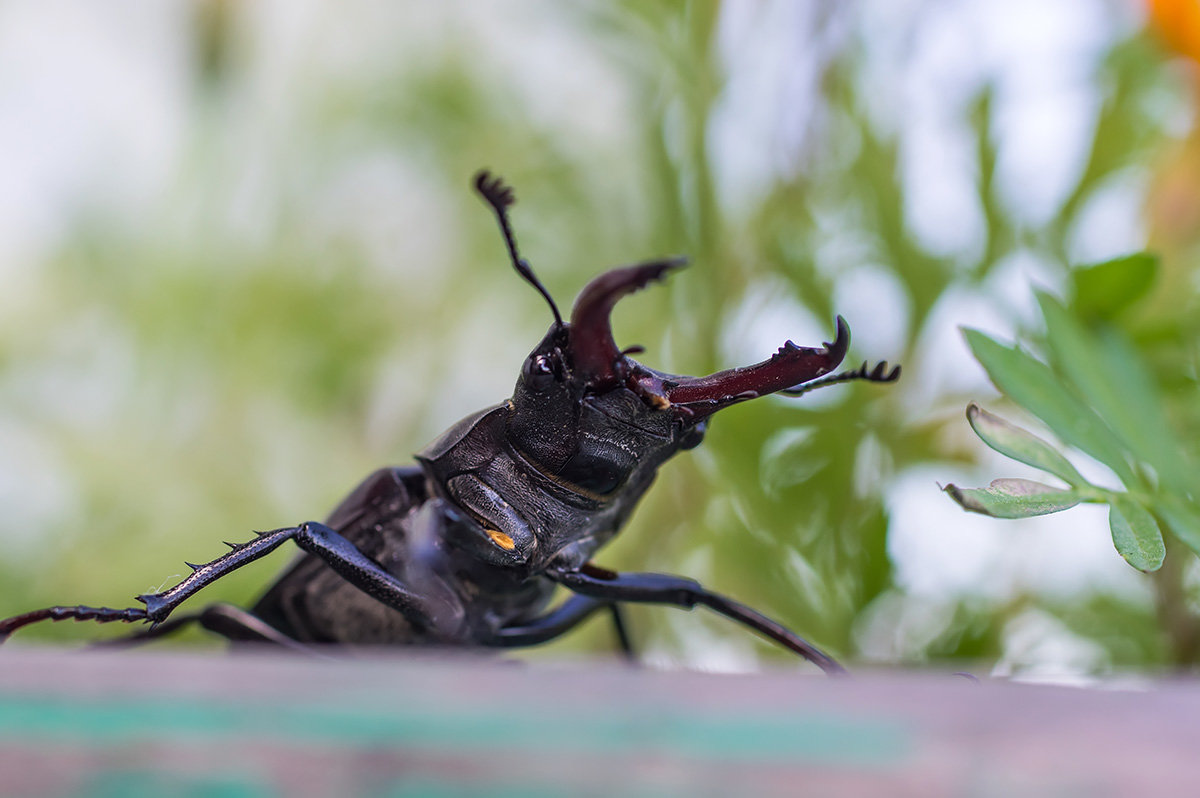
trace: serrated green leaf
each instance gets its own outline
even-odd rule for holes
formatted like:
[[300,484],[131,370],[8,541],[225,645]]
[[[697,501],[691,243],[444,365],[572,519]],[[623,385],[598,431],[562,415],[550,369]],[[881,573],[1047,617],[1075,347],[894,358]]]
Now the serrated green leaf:
[[1094,265],[1079,267],[1072,270],[1070,276],[1073,309],[1082,317],[1091,320],[1110,320],[1146,294],[1156,279],[1159,266],[1159,257],[1149,253],[1138,253]]
[[947,485],[942,489],[966,510],[998,518],[1010,519],[1032,517],[1061,511],[1077,505],[1084,497],[1072,490],[1064,490],[1030,480],[1020,479],[996,479],[986,488],[960,488],[952,484]]
[[1027,431],[985,410],[975,403],[969,403],[966,413],[968,420],[976,434],[990,447],[1006,456],[1060,477],[1074,487],[1083,487],[1089,484],[1067,459],[1049,443]]
[[1165,554],[1165,546],[1160,529],[1153,515],[1127,494],[1121,493],[1110,496],[1110,526],[1113,542],[1117,550],[1128,563],[1139,570],[1149,572],[1157,570],[1162,564]]
[[1080,449],[1111,468],[1127,486],[1136,484],[1136,479],[1129,465],[1123,445],[1097,414],[1064,387],[1061,379],[1045,364],[1017,348],[1003,345],[978,330],[964,329],[964,335],[972,351],[996,386],[1020,405],[1038,417],[1065,442]]
[[1165,420],[1166,412],[1150,378],[1141,365],[1139,356],[1114,333],[1102,336],[1091,333],[1056,300],[1047,294],[1039,292],[1037,298],[1047,325],[1047,345],[1058,368],[1130,451],[1139,459],[1151,465],[1162,481],[1185,493],[1189,488],[1191,469],[1184,458],[1178,443]]

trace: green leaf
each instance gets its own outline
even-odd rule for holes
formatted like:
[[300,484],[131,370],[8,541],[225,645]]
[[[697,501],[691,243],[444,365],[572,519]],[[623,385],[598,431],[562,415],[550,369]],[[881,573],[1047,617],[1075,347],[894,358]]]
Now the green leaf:
[[1065,442],[1080,449],[1111,468],[1127,486],[1137,483],[1127,460],[1124,446],[1097,414],[1065,388],[1061,379],[1048,366],[1017,348],[1005,346],[977,330],[964,329],[964,335],[972,351],[996,386],[1020,405],[1038,417]]
[[1117,550],[1130,565],[1144,572],[1156,571],[1161,565],[1165,555],[1165,545],[1157,523],[1152,514],[1126,493],[1117,493],[1110,497],[1110,527],[1113,541]]
[[1091,333],[1056,300],[1047,294],[1039,292],[1037,298],[1047,325],[1047,345],[1059,369],[1129,450],[1139,459],[1153,466],[1162,481],[1182,492],[1189,491],[1191,469],[1183,455],[1178,441],[1165,421],[1166,411],[1151,379],[1142,366],[1138,354],[1114,333],[1102,336]]
[[1156,499],[1155,510],[1173,534],[1195,552],[1200,553],[1200,515],[1195,507],[1186,501],[1173,496],[1161,496]]
[[964,509],[997,518],[1015,519],[1043,515],[1061,511],[1074,506],[1085,498],[1074,490],[1064,490],[1030,480],[1020,479],[996,479],[986,488],[960,488],[950,483],[942,489]]
[[968,420],[977,435],[989,446],[1002,454],[1060,477],[1074,487],[1083,487],[1089,484],[1067,459],[1049,443],[1027,431],[985,410],[975,403],[969,403],[966,413]]
[[1089,320],[1110,320],[1147,293],[1156,278],[1159,267],[1159,257],[1149,253],[1138,253],[1097,264],[1073,269],[1070,274],[1071,282],[1072,307],[1082,317]]

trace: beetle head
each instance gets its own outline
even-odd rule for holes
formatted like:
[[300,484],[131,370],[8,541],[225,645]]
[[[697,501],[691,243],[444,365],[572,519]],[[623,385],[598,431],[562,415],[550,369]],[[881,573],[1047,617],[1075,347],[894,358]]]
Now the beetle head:
[[829,373],[842,361],[849,343],[849,329],[839,317],[835,341],[818,348],[803,348],[788,342],[773,356],[762,363],[702,377],[670,375],[646,367],[628,355],[639,349],[620,350],[611,333],[610,314],[617,301],[684,264],[681,259],[666,259],[609,271],[590,282],[577,299],[568,322],[557,321],[525,361],[513,395],[507,425],[509,442],[544,472],[582,491],[602,496],[616,490],[639,469],[651,471],[675,452],[700,443],[708,416],[730,405],[804,383]]
[[546,298],[555,318],[549,332],[526,359],[510,404],[506,427],[509,444],[546,475],[580,491],[600,497],[613,492],[639,471],[648,483],[658,465],[676,451],[697,445],[703,436],[706,419],[715,412],[736,403],[778,391],[789,390],[828,374],[842,361],[849,344],[849,329],[839,316],[835,341],[820,348],[801,348],[789,341],[767,361],[702,377],[673,376],[646,367],[628,356],[639,349],[619,350],[612,335],[609,315],[618,301],[684,264],[681,258],[664,259],[609,271],[590,282],[578,296],[568,323],[564,321],[551,295],[519,254],[506,212],[515,200],[512,189],[483,170],[475,176],[475,187],[496,213],[514,268]]
[[483,171],[475,179],[476,188],[495,211],[514,268],[547,300],[555,319],[548,332],[525,361],[511,400],[462,420],[418,456],[429,475],[476,523],[462,527],[470,544],[458,543],[484,564],[528,568],[554,561],[567,568],[582,565],[622,524],[666,458],[701,441],[709,416],[727,406],[774,392],[796,395],[814,387],[854,379],[891,382],[900,372],[879,364],[875,369],[829,374],[843,359],[849,344],[849,329],[839,317],[834,341],[813,349],[787,343],[770,358],[758,364],[699,377],[672,375],[649,368],[630,357],[639,348],[620,349],[613,338],[609,316],[618,301],[684,264],[680,258],[664,259],[609,271],[590,282],[578,296],[568,321],[519,253],[506,212],[514,200],[512,190]]

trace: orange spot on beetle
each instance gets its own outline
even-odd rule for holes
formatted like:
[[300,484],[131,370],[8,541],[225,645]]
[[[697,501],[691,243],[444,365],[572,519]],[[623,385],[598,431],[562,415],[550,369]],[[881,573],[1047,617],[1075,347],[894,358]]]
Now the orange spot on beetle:
[[499,547],[507,551],[511,551],[515,549],[515,544],[512,537],[498,530],[491,529],[487,529],[486,532],[489,538]]

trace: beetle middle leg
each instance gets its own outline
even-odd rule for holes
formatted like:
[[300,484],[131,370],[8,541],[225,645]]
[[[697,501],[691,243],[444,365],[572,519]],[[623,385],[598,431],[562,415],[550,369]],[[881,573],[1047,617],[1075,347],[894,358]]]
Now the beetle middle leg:
[[632,663],[637,663],[637,655],[629,634],[623,611],[620,604],[614,602],[608,605],[619,650],[622,658]]
[[606,609],[610,612],[621,657],[632,662],[636,661],[636,656],[620,606],[616,601],[584,595],[574,594],[556,609],[522,624],[504,627],[487,643],[492,646],[509,648],[535,645],[548,642],[570,631],[597,612]]
[[829,674],[842,674],[846,671],[838,662],[781,624],[742,604],[705,588],[693,580],[671,575],[651,573],[621,573],[609,571],[589,564],[578,570],[547,570],[546,576],[573,591],[580,597],[610,603],[618,601],[675,605],[687,609],[703,605],[777,642],[807,659]]

